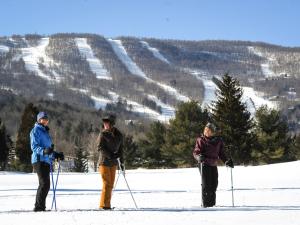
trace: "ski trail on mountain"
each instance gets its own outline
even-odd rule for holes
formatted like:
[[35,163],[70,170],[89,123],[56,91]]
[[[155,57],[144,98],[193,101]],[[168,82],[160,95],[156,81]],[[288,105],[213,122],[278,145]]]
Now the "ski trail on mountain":
[[[242,86],[243,92],[242,101],[246,103],[247,108],[252,115],[254,115],[257,109],[262,106],[266,105],[270,108],[276,108],[277,106],[275,103],[268,100],[264,98],[264,93],[255,91],[252,87],[248,87]],[[216,84],[212,81],[213,76],[212,75],[208,75],[204,72],[199,70],[195,70],[189,69],[185,71],[187,71],[202,81],[205,89],[204,94],[204,99],[202,103],[202,107],[210,106],[208,105],[212,104],[212,102],[217,100],[217,98],[216,94],[217,88]]]
[[267,58],[263,55],[264,54],[257,49],[257,48],[250,46],[248,48],[249,52],[253,53],[254,54],[263,58],[266,58],[267,61],[266,63],[262,63],[261,65],[261,69],[263,73],[266,78],[271,77],[277,76],[276,75],[270,68],[270,66],[268,62],[274,60],[270,58]]
[[32,72],[44,79],[48,81],[60,82],[61,78],[60,74],[59,76],[54,70],[51,74],[46,74],[43,70],[42,72],[41,66],[45,66],[45,68],[48,68],[50,64],[55,64],[54,61],[49,58],[46,53],[46,47],[48,46],[49,42],[49,37],[45,37],[47,38],[41,38],[37,46],[30,46],[27,40],[26,42],[28,46],[28,47],[22,48],[21,47],[22,57],[25,63],[25,67],[27,70]]
[[88,43],[87,42],[87,38],[75,38],[75,41],[80,52],[86,59],[89,65],[92,72],[96,74],[96,78],[99,79],[111,80],[112,78],[107,70],[99,59],[95,57],[92,49]]
[[151,47],[148,42],[144,41],[140,41],[141,44],[145,47],[151,52],[152,52],[153,56],[158,59],[165,63],[170,64],[170,63],[167,59],[167,58],[162,55],[157,48]]
[[168,85],[154,80],[148,77],[129,56],[125,48],[120,40],[107,39],[111,45],[115,53],[129,71],[131,73],[142,78],[143,78],[149,82],[153,83],[159,86],[163,89],[168,93],[173,96],[180,101],[184,101],[185,102],[190,100],[190,98],[186,96],[181,94],[174,88]]

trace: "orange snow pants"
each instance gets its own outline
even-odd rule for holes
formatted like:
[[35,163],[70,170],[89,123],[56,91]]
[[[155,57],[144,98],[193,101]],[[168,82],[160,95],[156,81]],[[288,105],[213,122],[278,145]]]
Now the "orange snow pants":
[[102,178],[103,185],[102,190],[100,203],[99,207],[101,208],[106,207],[110,208],[111,206],[111,202],[112,192],[114,185],[115,177],[117,166],[111,166],[111,167],[100,165],[99,167],[99,171]]

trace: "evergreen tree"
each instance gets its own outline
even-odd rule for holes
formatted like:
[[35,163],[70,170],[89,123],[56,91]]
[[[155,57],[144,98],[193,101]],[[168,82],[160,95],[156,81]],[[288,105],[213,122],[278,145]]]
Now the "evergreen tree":
[[209,118],[206,110],[203,111],[196,100],[191,102],[179,103],[174,119],[170,120],[170,125],[166,133],[165,139],[165,143],[162,148],[162,153],[163,157],[166,161],[166,166],[192,166],[195,162],[192,153],[195,145],[195,141],[197,137],[202,133],[203,129]]
[[7,145],[7,141],[6,128],[0,117],[0,170],[5,170],[7,164],[9,152],[9,150]]
[[162,147],[165,143],[165,139],[166,129],[164,125],[158,121],[151,124],[149,132],[146,133],[146,139],[143,139],[139,141],[139,150],[141,158],[143,162],[143,166],[153,168],[160,166],[162,166],[164,162],[161,151]]
[[38,112],[38,109],[31,103],[30,103],[26,105],[26,106],[21,119],[21,123],[17,134],[16,147],[16,155],[20,164],[19,170],[26,172],[30,172],[32,171],[31,162],[31,153],[32,153],[30,145],[30,132],[34,125],[36,121],[36,116]]
[[75,145],[75,152],[74,167],[74,171],[77,172],[88,172],[88,156],[87,152],[85,152],[83,147],[81,143],[79,138],[76,138]]
[[124,135],[123,138],[124,139],[123,144],[123,148],[125,164],[126,168],[135,168],[140,165],[139,162],[140,162],[140,158],[138,154],[138,147],[136,143],[134,142],[133,137],[134,136],[128,135]]
[[296,156],[290,152],[292,146],[291,145],[292,141],[288,134],[288,125],[286,121],[282,117],[279,111],[274,109],[270,109],[265,106],[258,108],[256,115],[256,132],[258,139],[258,145],[255,152],[253,152],[253,156],[259,161],[265,163],[272,163],[291,160],[296,159]]
[[253,122],[251,118],[249,113],[246,108],[246,104],[241,101],[243,93],[242,89],[239,84],[238,80],[233,78],[226,73],[221,80],[215,82],[218,88],[216,92],[217,100],[213,102],[212,107],[212,117],[217,126],[220,130],[225,143],[225,147],[228,153],[232,157],[236,164],[242,164],[240,163],[248,164],[251,160],[251,153],[252,147],[255,142],[255,137],[251,131],[253,127]]

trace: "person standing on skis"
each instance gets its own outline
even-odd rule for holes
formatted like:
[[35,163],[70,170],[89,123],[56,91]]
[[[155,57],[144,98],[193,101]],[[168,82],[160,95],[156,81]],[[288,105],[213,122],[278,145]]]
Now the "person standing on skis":
[[216,203],[216,192],[218,184],[218,176],[217,163],[220,158],[224,162],[226,166],[233,168],[234,166],[232,159],[228,160],[225,154],[224,149],[224,144],[221,138],[215,135],[216,130],[216,126],[212,123],[207,123],[204,129],[203,135],[197,138],[195,146],[193,153],[194,158],[196,159],[199,164],[200,168],[202,183],[202,199],[203,207],[213,207]]
[[36,197],[35,205],[33,210],[36,212],[41,211],[45,211],[46,207],[46,198],[48,194],[50,187],[50,167],[53,158],[56,159],[64,160],[64,155],[62,152],[58,152],[54,151],[54,146],[52,142],[51,138],[49,134],[49,129],[48,125],[49,121],[48,116],[45,112],[39,112],[37,116],[37,121],[34,126],[30,133],[30,140],[32,153],[31,160],[33,167],[36,172],[38,176],[39,185],[37,190]]
[[123,136],[121,132],[115,127],[114,128],[116,117],[112,114],[106,114],[102,119],[103,124],[102,128],[102,132],[100,133],[99,144],[98,143],[99,159],[98,163],[99,165],[99,172],[102,178],[102,182],[103,184],[100,202],[99,208],[101,209],[108,210],[112,209],[111,206],[111,200],[112,192],[114,184],[116,171],[119,161],[122,172],[126,169],[124,168],[123,147]]

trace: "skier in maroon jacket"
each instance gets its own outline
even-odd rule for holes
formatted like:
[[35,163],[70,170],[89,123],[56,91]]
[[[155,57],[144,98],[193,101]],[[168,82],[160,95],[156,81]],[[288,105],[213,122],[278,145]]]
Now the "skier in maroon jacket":
[[216,127],[213,123],[208,123],[204,129],[203,135],[197,138],[195,146],[193,153],[194,158],[196,159],[200,166],[201,170],[200,169],[202,180],[202,199],[203,207],[213,207],[216,203],[216,192],[218,184],[218,176],[217,163],[220,158],[224,162],[226,166],[233,168],[234,167],[232,159],[228,160],[225,154],[224,149],[224,145],[223,141],[221,137],[215,136]]

